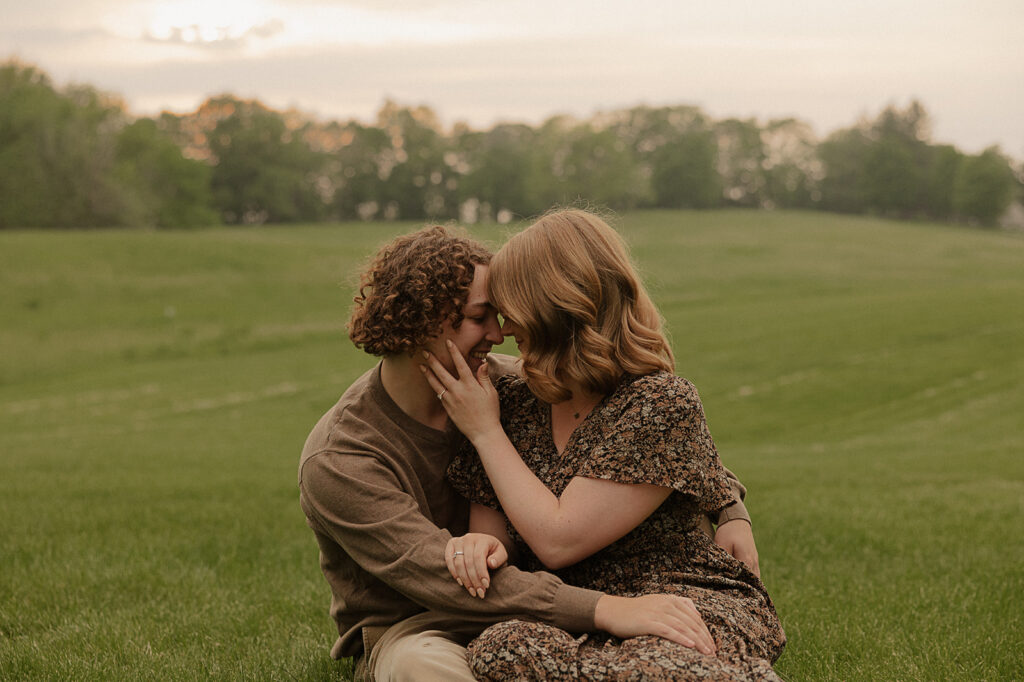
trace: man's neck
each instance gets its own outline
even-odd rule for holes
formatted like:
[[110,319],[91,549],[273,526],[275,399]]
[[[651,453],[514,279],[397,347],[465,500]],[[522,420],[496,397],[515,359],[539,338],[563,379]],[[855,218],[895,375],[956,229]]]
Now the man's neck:
[[406,353],[384,357],[382,361],[381,374],[382,385],[389,396],[401,410],[414,419],[427,426],[439,430],[445,430],[448,425],[448,417],[442,405],[419,368],[419,363]]

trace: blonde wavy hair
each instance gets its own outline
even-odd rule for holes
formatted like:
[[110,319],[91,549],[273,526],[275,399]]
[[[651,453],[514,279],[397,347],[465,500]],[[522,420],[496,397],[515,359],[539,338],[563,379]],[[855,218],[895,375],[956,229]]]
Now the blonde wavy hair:
[[543,401],[556,404],[573,396],[567,384],[574,381],[589,391],[605,394],[611,392],[624,375],[645,375],[659,370],[674,371],[674,357],[662,329],[662,319],[637,274],[622,238],[599,216],[581,209],[553,211],[510,239],[491,260],[488,284],[489,296],[502,315],[521,327],[526,335],[520,348],[525,379],[532,392]]

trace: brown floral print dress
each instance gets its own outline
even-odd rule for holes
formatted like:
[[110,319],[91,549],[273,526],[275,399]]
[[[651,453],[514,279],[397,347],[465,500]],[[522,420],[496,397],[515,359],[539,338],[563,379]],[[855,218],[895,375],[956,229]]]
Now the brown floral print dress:
[[[761,581],[741,563],[715,544],[698,526],[700,515],[716,513],[732,501],[729,486],[710,435],[696,390],[689,382],[666,372],[626,377],[613,392],[604,398],[571,436],[560,457],[551,436],[550,406],[537,399],[519,377],[507,376],[498,380],[503,428],[530,469],[558,496],[575,475],[632,484],[647,483],[673,488],[673,492],[651,516],[624,537],[574,565],[553,572],[567,583],[625,597],[662,592],[692,598],[718,646],[715,657],[657,637],[646,636],[623,640],[601,632],[576,637],[544,623],[510,620],[490,627],[470,644],[468,656],[473,673],[482,680],[573,679],[602,680],[779,680],[770,665],[781,653],[786,639],[772,603]],[[453,484],[469,500],[501,510],[477,454],[469,446],[456,455],[447,473]],[[524,570],[546,570],[510,523],[508,528]]]

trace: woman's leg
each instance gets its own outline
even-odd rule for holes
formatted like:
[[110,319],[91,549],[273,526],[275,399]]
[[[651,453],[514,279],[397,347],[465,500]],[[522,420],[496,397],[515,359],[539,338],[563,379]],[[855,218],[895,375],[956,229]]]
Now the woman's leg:
[[478,680],[527,680],[576,679],[580,677],[577,667],[579,645],[587,636],[576,639],[564,630],[541,623],[512,620],[493,625],[487,629],[468,646],[469,665]]
[[706,656],[695,650],[661,638],[648,636],[621,640],[604,635],[587,635],[577,638],[562,630],[549,625],[514,620],[491,626],[468,646],[469,667],[478,680],[542,680],[561,679],[661,681],[676,680],[699,680],[706,682],[745,680],[780,680],[766,659],[747,653],[742,640],[733,641],[720,648],[716,656]]

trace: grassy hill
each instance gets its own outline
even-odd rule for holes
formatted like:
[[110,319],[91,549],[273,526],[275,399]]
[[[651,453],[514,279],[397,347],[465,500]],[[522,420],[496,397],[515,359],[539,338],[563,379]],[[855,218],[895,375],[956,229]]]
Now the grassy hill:
[[[346,668],[326,659],[333,634],[315,544],[297,504],[297,456],[311,425],[374,360],[350,347],[343,330],[355,273],[378,244],[416,224],[350,224],[186,232],[0,232],[0,679],[69,679],[339,679]],[[671,330],[679,372],[697,384],[723,461],[747,483],[764,576],[791,641],[776,668],[790,680],[1009,679],[1019,674],[1019,652],[1024,645],[1024,456],[1024,238],[1016,235],[809,213],[721,212],[649,212],[624,215],[619,222]],[[486,226],[473,233],[499,244],[506,229]]]

